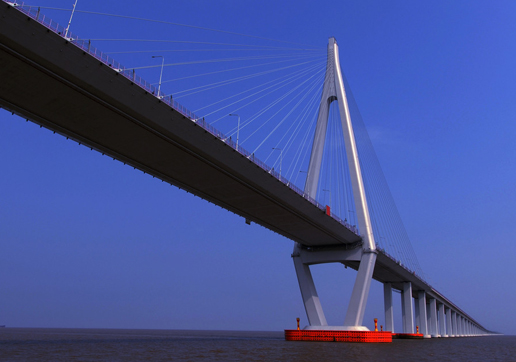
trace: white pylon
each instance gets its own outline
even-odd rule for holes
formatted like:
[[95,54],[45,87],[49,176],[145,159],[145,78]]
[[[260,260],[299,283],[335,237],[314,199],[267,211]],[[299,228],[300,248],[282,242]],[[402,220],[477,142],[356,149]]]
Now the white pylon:
[[[329,38],[326,72],[313,144],[307,178],[305,186],[305,193],[315,199],[316,195],[327,129],[329,110],[330,105],[334,100],[338,103],[353,194],[357,215],[357,221],[361,233],[363,245],[358,271],[345,318],[343,329],[363,329],[362,324],[377,254],[371,224],[355,139],[339,61],[338,48],[335,38]],[[296,264],[296,270],[311,327],[313,320],[326,322],[320,306],[311,275],[303,275],[310,271]],[[301,249],[299,244],[295,246],[294,255],[298,255]],[[301,258],[295,258],[294,263],[301,264]],[[307,305],[307,300],[313,304],[315,299],[317,308],[312,305]]]

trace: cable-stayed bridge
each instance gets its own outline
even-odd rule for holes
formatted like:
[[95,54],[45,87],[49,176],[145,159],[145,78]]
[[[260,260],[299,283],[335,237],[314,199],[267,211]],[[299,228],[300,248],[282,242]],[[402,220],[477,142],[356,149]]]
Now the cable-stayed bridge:
[[[301,190],[282,175],[281,168],[272,169],[243,147],[235,140],[226,136],[154,86],[141,79],[133,69],[127,69],[94,48],[88,41],[76,39],[68,30],[46,20],[37,10],[2,3],[1,51],[2,81],[0,100],[2,107],[43,126],[197,195],[297,242],[293,256],[311,329],[363,329],[362,322],[371,277],[385,284],[386,330],[393,330],[392,311],[392,289],[402,291],[403,328],[405,333],[414,333],[416,324],[425,335],[460,335],[483,334],[489,332],[464,311],[430,286],[410,259],[401,259],[381,248],[374,225],[371,221],[367,180],[362,180],[360,167],[364,153],[360,154],[351,124],[344,82],[341,75],[336,42],[330,39],[325,80],[313,150],[305,189]],[[329,109],[334,100],[339,104],[349,166],[358,226],[352,225],[332,213],[332,207],[316,202],[316,196]],[[359,271],[344,324],[340,327],[328,326],[311,277],[309,264],[339,262]]]

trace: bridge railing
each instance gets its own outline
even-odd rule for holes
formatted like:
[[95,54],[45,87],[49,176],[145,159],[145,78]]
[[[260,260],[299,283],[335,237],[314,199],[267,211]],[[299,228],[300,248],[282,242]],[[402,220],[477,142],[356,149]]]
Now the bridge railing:
[[377,245],[376,249],[383,254],[410,273],[416,276],[421,280],[426,282],[428,284],[426,281],[424,276],[417,273],[409,268],[400,261],[402,260],[397,259],[391,255],[384,249]]
[[[92,46],[90,40],[80,38],[69,32],[67,33],[65,28],[61,26],[56,22],[40,13],[40,8],[35,6],[26,5],[23,3],[10,2],[5,0],[1,0],[17,9],[55,33],[59,35],[85,52],[86,52],[128,79],[133,83],[155,96],[160,100],[191,120],[250,160],[264,170],[317,207],[323,212],[326,206],[319,203],[272,168],[245,149],[233,141],[231,137],[228,137],[205,121],[204,117],[199,117],[181,104],[173,99],[172,95],[166,95],[160,91],[153,85],[137,75],[134,69],[125,67],[107,54]],[[360,236],[356,226],[350,224],[333,213],[329,213],[331,217],[359,236]]]

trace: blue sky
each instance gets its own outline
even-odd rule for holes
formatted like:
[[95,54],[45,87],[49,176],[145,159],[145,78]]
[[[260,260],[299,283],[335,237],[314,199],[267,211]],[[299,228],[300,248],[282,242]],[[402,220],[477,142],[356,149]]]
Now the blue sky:
[[[516,297],[510,281],[514,276],[516,179],[515,161],[516,107],[516,5],[510,1],[437,1],[429,3],[393,1],[332,2],[222,1],[155,2],[148,6],[79,0],[77,9],[157,19],[281,40],[319,49],[324,59],[328,36],[335,36],[340,46],[341,65],[346,74],[421,265],[431,284],[489,329],[515,335],[513,301]],[[0,323],[10,326],[278,330],[295,326],[295,317],[306,319],[291,259],[292,242],[209,203],[141,173],[11,114],[0,110],[0,157],[3,172],[0,178],[0,270],[1,276]],[[189,28],[76,13],[70,30],[87,38],[135,37],[142,33],[147,38],[198,39],[261,42],[250,38],[231,36]],[[341,325],[355,273],[335,264],[312,268],[329,323]],[[374,282],[364,323],[370,327],[375,316],[383,321],[382,286]],[[153,63],[127,54],[113,55],[127,66],[141,66]],[[98,41],[94,45],[109,52],[141,45]],[[72,1],[43,0],[33,5],[71,9]],[[63,25],[67,23],[69,12],[42,10]],[[157,68],[144,75],[157,80]]]

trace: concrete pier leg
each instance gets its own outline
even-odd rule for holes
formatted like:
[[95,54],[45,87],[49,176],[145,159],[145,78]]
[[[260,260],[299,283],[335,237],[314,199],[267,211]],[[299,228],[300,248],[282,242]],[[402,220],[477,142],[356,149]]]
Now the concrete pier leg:
[[457,337],[458,336],[458,332],[457,327],[458,329],[457,322],[457,315],[455,311],[452,311],[451,313],[452,331],[452,335],[453,337]]
[[[306,312],[308,320],[310,326],[326,326],[327,322],[320,302],[310,270],[308,265],[303,264],[300,257],[293,257],[294,264]],[[299,247],[296,242],[294,249],[294,256]]]
[[439,328],[439,333],[441,337],[447,337],[447,333],[445,325],[445,308],[444,304],[438,304],[438,308]]
[[[426,308],[427,324],[427,329],[428,333],[430,336],[434,333],[432,333],[431,313],[430,308],[430,303],[426,304]],[[427,300],[428,302],[430,301],[428,300]]]
[[401,291],[402,296],[401,299],[401,303],[402,321],[402,332],[406,332],[404,331],[405,325],[405,311],[405,302],[403,296],[403,291]]
[[418,294],[418,300],[417,302],[419,310],[419,316],[420,314],[419,320],[420,333],[424,335],[424,338],[430,338],[430,336],[428,332],[427,315],[426,293],[423,291],[419,291]]
[[430,317],[431,323],[430,332],[431,336],[435,338],[440,336],[438,332],[437,310],[437,306],[436,299],[431,298],[433,299],[430,299]]
[[403,324],[404,322],[403,329],[403,333],[409,333],[413,334],[414,332],[413,312],[412,295],[412,286],[410,282],[403,282],[402,301],[402,310]]
[[452,337],[453,335],[452,323],[451,310],[450,308],[445,308],[446,320],[446,336],[448,337]]
[[354,327],[362,326],[366,306],[374,269],[377,254],[374,252],[364,253],[361,259],[355,282],[344,321],[344,326]]
[[392,291],[392,287],[391,283],[384,283],[384,299],[385,321],[385,330],[388,331],[394,332],[393,315]]
[[421,325],[420,318],[419,303],[419,299],[414,301],[414,309],[415,317],[416,333],[418,333],[418,327],[419,329],[419,333],[421,333]]

